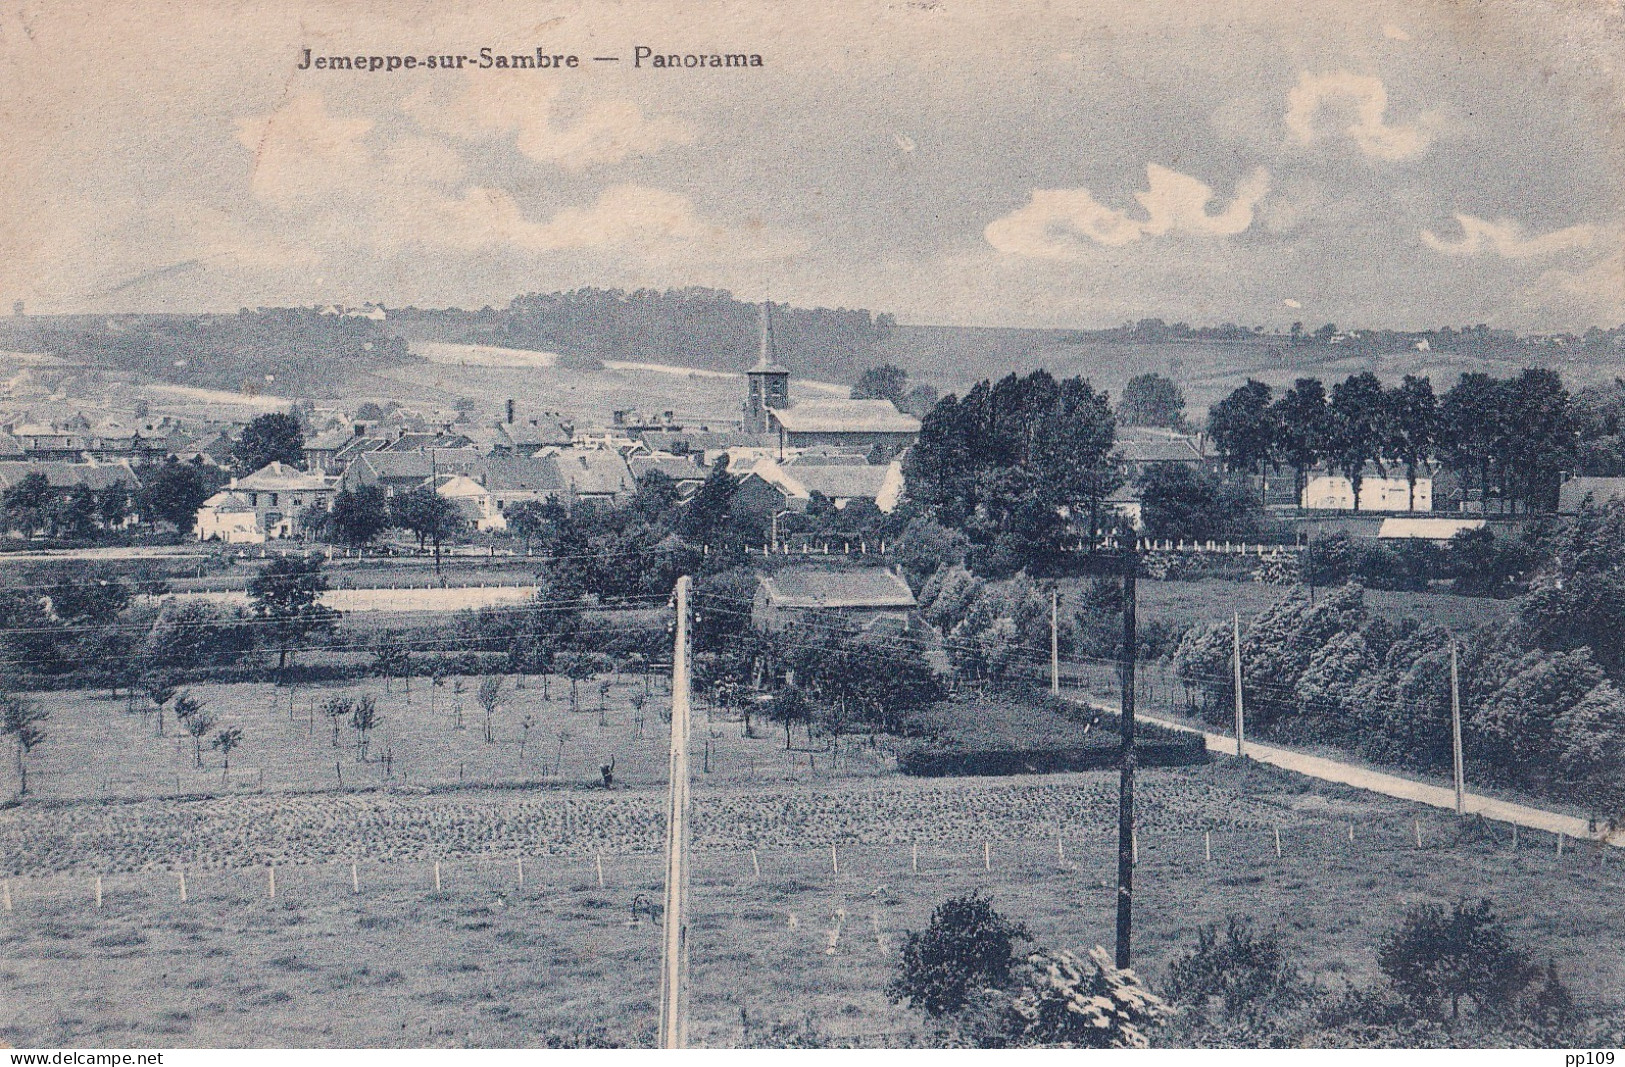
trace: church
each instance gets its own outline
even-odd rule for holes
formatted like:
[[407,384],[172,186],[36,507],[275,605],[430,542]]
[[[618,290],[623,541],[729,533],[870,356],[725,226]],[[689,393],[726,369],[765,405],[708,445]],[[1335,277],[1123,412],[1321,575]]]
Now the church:
[[845,450],[869,452],[878,448],[888,456],[894,456],[917,440],[921,424],[914,416],[901,412],[887,399],[865,399],[823,398],[792,403],[790,397],[790,372],[772,359],[772,332],[767,308],[763,306],[761,344],[757,365],[745,372],[746,392],[743,408],[742,430],[748,434],[776,434],[781,454],[790,449],[824,446]]

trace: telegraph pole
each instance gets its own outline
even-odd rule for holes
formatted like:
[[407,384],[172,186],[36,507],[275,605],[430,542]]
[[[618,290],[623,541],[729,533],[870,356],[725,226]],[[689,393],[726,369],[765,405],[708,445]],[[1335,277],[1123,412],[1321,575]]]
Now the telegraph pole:
[[1058,649],[1058,589],[1052,589],[1051,600],[1050,626],[1051,630],[1050,652],[1051,668],[1051,694],[1059,698],[1060,692]]
[[1233,618],[1233,674],[1236,750],[1237,757],[1245,757],[1244,707],[1242,681],[1241,644],[1239,621],[1239,613],[1234,613]]
[[1118,891],[1116,925],[1116,967],[1130,967],[1132,921],[1132,894],[1134,859],[1134,828],[1133,795],[1136,766],[1135,733],[1135,663],[1137,652],[1136,612],[1138,551],[1131,530],[1122,555],[1122,599],[1123,647],[1121,666],[1120,765],[1120,796],[1118,850]]
[[[440,525],[435,514],[431,512],[430,518],[434,520],[432,525],[435,573],[438,578],[441,574],[441,566]],[[430,488],[432,493],[438,498],[437,474],[437,458],[435,448],[429,449],[431,461],[431,471]],[[439,507],[436,503],[433,507]]]
[[1455,808],[1458,815],[1464,815],[1465,786],[1464,781],[1464,759],[1462,737],[1457,645],[1453,642],[1451,648],[1450,672],[1451,692],[1453,759],[1455,794]]
[[686,936],[686,900],[688,884],[687,848],[689,841],[689,759],[690,707],[688,650],[690,577],[679,577],[675,591],[676,613],[672,684],[672,712],[667,820],[666,863],[659,1033],[661,1049],[680,1049],[686,1044],[688,947]]

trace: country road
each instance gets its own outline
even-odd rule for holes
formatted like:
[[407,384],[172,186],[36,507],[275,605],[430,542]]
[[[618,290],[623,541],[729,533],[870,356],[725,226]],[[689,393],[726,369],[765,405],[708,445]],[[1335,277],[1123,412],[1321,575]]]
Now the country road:
[[[1247,740],[1244,750],[1247,758],[1324,781],[1341,784],[1434,807],[1455,810],[1455,794],[1452,788],[1437,786],[1352,764]],[[1598,839],[1600,835],[1592,831],[1584,819],[1467,792],[1464,798],[1465,813],[1577,839]],[[1179,722],[1139,713],[1136,720],[1184,732],[1202,734],[1207,751],[1235,758],[1237,745],[1234,736],[1210,733]],[[1607,844],[1625,848],[1625,828],[1606,837]],[[1089,706],[1116,713],[1117,707],[1081,699]]]
[[[537,593],[533,585],[492,585],[470,586],[357,589],[340,588],[327,590],[320,600],[326,606],[345,613],[376,611],[414,612],[453,611],[525,604]],[[185,592],[169,594],[162,598],[180,601],[202,601],[225,607],[247,606],[251,601],[245,591],[214,591],[210,592]]]

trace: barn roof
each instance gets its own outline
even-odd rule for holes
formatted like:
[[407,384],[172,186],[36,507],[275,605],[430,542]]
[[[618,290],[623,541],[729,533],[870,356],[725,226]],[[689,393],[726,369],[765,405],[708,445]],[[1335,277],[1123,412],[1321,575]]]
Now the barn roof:
[[905,580],[894,572],[881,568],[834,570],[818,568],[787,568],[770,575],[759,575],[759,584],[770,605],[781,608],[805,609],[872,608],[912,609],[918,605]]

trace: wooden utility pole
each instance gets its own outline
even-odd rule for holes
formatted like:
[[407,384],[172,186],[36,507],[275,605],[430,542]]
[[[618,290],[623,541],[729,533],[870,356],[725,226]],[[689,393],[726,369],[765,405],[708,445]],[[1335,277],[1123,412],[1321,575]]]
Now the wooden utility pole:
[[686,1039],[688,949],[686,935],[687,859],[690,773],[688,747],[690,729],[689,654],[689,576],[682,576],[677,581],[675,597],[676,615],[672,683],[672,711],[667,822],[666,865],[659,1035],[662,1049],[683,1049]]
[[1133,795],[1136,766],[1135,733],[1135,663],[1137,652],[1136,610],[1138,553],[1131,539],[1126,543],[1122,558],[1122,600],[1123,646],[1121,666],[1120,765],[1120,795],[1118,849],[1118,893],[1116,923],[1116,965],[1120,968],[1130,967],[1132,923],[1132,889],[1135,854]]
[[1050,629],[1051,691],[1052,695],[1058,697],[1060,692],[1058,649],[1058,589],[1052,589],[1051,598]]
[[[434,557],[435,572],[437,576],[441,575],[441,550],[440,525],[436,516],[431,510]],[[438,498],[437,471],[437,452],[432,447],[429,451],[431,460],[431,471],[430,488],[432,493]],[[431,507],[438,507],[437,503]]]
[[1239,623],[1239,613],[1234,613],[1233,618],[1233,674],[1236,752],[1238,757],[1245,757],[1245,737],[1240,628]]
[[1451,694],[1453,761],[1455,794],[1455,810],[1458,815],[1464,815],[1465,786],[1464,781],[1464,758],[1462,740],[1461,718],[1457,645],[1453,642],[1451,648],[1450,670]]

